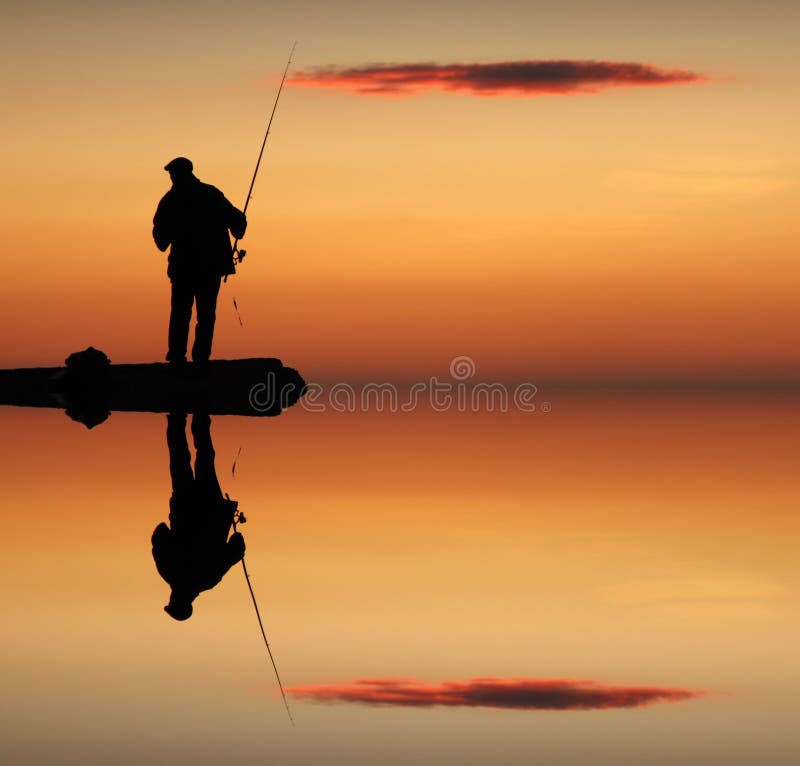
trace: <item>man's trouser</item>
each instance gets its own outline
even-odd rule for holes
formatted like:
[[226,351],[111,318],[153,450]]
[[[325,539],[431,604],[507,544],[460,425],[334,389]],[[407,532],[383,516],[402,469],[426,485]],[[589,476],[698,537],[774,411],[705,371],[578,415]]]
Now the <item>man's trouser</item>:
[[192,350],[192,359],[196,362],[205,362],[210,358],[216,313],[216,306],[221,280],[219,276],[172,279],[171,308],[168,337],[168,349],[167,360],[179,362],[185,360],[187,348],[189,329],[193,304],[196,305],[197,320],[195,330],[195,338]]

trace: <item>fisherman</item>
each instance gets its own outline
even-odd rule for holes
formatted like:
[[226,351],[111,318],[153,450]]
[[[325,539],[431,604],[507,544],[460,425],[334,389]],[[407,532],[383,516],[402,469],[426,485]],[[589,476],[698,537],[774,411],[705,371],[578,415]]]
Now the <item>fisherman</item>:
[[245,542],[240,532],[229,535],[238,503],[223,496],[215,470],[215,455],[210,432],[210,417],[206,414],[194,413],[191,428],[196,453],[194,474],[186,435],[186,415],[171,413],[167,416],[167,437],[170,471],[173,491],[170,500],[169,525],[161,522],[152,534],[152,553],[158,572],[171,588],[170,599],[164,610],[176,620],[186,620],[193,614],[193,601],[201,592],[217,585],[228,571],[245,556]]
[[196,323],[192,360],[199,365],[207,363],[210,357],[216,314],[216,305],[222,277],[235,273],[235,268],[229,232],[237,239],[244,236],[247,224],[245,214],[230,203],[220,190],[211,185],[203,183],[194,175],[192,162],[184,157],[176,157],[165,166],[173,185],[160,201],[153,222],[153,239],[161,252],[170,247],[167,273],[171,283],[171,310],[169,323],[167,360],[174,365],[185,364],[192,306],[196,306]]

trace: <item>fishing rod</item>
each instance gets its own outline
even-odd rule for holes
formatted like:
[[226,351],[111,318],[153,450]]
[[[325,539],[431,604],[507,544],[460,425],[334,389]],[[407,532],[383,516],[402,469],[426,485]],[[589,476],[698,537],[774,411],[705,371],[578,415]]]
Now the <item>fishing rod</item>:
[[[242,212],[246,214],[265,148],[277,107],[297,43],[295,40],[286,64],[276,97],[274,102],[253,174],[250,184],[245,204]],[[238,238],[236,238],[232,248],[234,263],[241,263],[246,255],[246,250],[238,250]]]
[[[285,692],[270,645],[268,641],[260,612],[251,583],[244,557],[241,560],[243,571],[250,594],[255,610],[263,640],[268,652],[268,653],[282,697],[287,714],[293,727],[295,723],[288,702]],[[233,522],[233,528],[235,534],[237,523],[245,524],[246,520],[244,514],[237,510],[234,515]]]

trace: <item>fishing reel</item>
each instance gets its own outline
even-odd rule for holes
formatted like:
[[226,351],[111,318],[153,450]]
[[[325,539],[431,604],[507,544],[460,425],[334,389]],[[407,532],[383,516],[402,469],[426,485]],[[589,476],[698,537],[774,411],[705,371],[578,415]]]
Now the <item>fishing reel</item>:
[[225,492],[224,496],[227,503],[233,505],[233,512],[232,521],[234,528],[239,524],[245,524],[247,520],[243,512],[239,510],[237,501],[231,500],[229,494]]
[[234,247],[233,254],[233,259],[235,264],[240,264],[244,259],[247,253],[247,250],[241,250],[237,247]]

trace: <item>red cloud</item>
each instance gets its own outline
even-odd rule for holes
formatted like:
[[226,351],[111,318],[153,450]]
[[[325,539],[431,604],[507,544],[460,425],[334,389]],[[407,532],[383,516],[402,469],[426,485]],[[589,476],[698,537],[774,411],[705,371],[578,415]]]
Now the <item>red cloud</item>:
[[347,89],[362,94],[405,95],[428,90],[465,91],[478,95],[507,95],[530,96],[547,94],[592,93],[612,87],[657,86],[700,82],[708,79],[701,74],[679,69],[666,70],[646,63],[581,60],[523,60],[489,64],[442,64],[428,63],[406,64],[375,64],[352,68],[322,67],[298,72],[288,80],[292,85]]
[[483,678],[460,681],[444,681],[436,683],[426,683],[412,679],[388,679],[360,679],[346,684],[297,686],[286,689],[292,696],[301,701],[362,703],[376,705],[423,707],[438,705],[456,707],[484,707],[526,710],[584,710],[641,707],[660,702],[676,702],[703,696],[706,692],[684,689],[657,687],[613,686],[585,680],[513,678],[509,679]]

